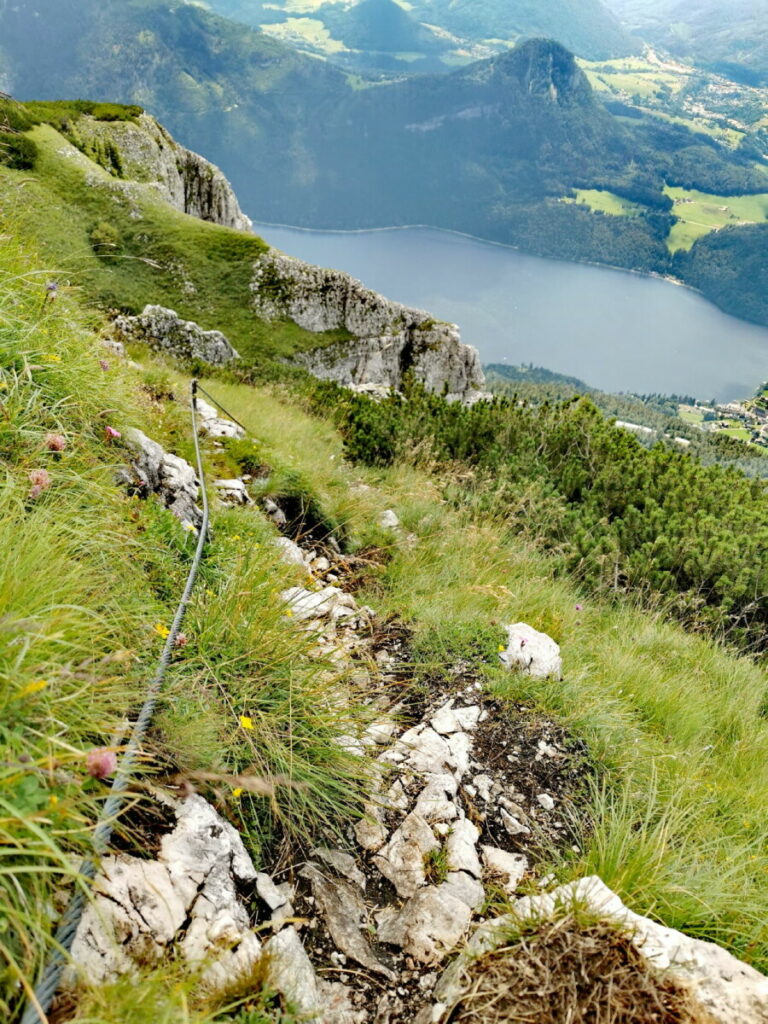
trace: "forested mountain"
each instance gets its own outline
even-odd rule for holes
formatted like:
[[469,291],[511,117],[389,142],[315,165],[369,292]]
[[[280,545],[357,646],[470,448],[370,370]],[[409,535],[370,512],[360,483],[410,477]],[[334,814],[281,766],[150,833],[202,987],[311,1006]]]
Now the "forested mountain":
[[469,62],[478,46],[501,50],[523,38],[542,36],[553,38],[584,58],[597,59],[633,53],[641,47],[600,0],[416,0],[410,4],[393,0],[210,0],[206,3],[214,11],[254,27],[260,27],[311,52],[325,53],[333,60],[362,67],[411,71],[441,62],[448,66]]
[[[447,74],[414,77],[368,85],[332,66],[190,4],[159,0],[21,0],[0,10],[0,36],[4,53],[0,82],[22,99],[86,96],[138,103],[163,120],[184,143],[210,156],[233,181],[247,213],[256,219],[321,228],[359,228],[422,222],[508,243],[537,254],[668,273],[671,265],[668,244],[672,204],[665,185],[717,194],[768,193],[768,171],[752,149],[730,150],[713,138],[653,117],[616,117],[599,102],[571,54],[556,42],[532,39],[510,51]],[[572,201],[574,189],[607,191],[633,203],[631,215],[611,216]],[[753,286],[734,275],[727,302],[732,312],[744,306],[742,290]]]
[[640,43],[628,34],[600,0],[553,0],[547,3],[540,0],[414,0],[413,10],[423,20],[439,25],[470,39],[499,39],[514,41],[522,37],[543,36],[554,38],[580,56],[597,59],[639,51]]
[[727,4],[714,0],[697,0],[696,4],[687,0],[608,0],[608,4],[622,20],[626,28],[680,56],[693,58],[699,64],[749,84],[768,83],[768,0],[728,0]]

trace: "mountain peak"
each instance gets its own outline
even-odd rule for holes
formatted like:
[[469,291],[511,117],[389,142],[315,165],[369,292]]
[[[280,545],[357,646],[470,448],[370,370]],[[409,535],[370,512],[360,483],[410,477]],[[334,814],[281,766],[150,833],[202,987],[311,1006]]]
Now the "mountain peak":
[[494,59],[493,63],[495,70],[504,76],[515,79],[526,94],[544,99],[559,105],[566,105],[588,101],[591,97],[591,90],[588,81],[576,62],[574,55],[561,44],[551,39],[535,38],[521,42],[512,50]]

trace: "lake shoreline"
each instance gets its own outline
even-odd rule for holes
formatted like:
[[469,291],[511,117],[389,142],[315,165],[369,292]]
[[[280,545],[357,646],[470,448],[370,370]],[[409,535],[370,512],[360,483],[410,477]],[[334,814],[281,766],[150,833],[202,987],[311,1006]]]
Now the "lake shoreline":
[[[765,380],[768,363],[768,329],[720,309],[697,290],[672,277],[593,261],[568,260],[530,254],[513,245],[424,224],[328,230],[258,221],[252,227],[269,245],[313,265],[336,268],[364,282],[365,286],[407,306],[429,311],[435,317],[460,325],[463,340],[478,349],[483,362],[534,363],[560,373],[584,379],[601,391],[616,392],[693,394],[706,401],[747,400]],[[657,282],[679,285],[674,289],[659,288]]]
[[[354,229],[330,228],[312,228],[283,223],[254,221],[252,227],[276,228],[318,235],[324,234],[339,235],[357,235],[414,230],[428,230],[462,238],[511,251],[539,260],[552,260],[567,264],[595,267],[646,278],[661,280],[688,290],[700,296],[726,315],[747,323],[756,322],[735,315],[721,308],[698,289],[676,277],[652,271],[645,271],[615,265],[593,260],[577,260],[554,256],[545,256],[527,251],[518,246],[474,235],[470,233],[427,224],[396,225]],[[765,326],[760,323],[755,326]]]

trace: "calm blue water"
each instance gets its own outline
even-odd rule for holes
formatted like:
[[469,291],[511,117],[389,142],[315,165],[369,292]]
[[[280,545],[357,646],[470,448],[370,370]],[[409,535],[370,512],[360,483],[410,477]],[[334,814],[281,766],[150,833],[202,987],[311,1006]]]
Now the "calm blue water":
[[724,314],[696,293],[665,281],[602,268],[531,257],[511,249],[433,229],[413,228],[354,233],[320,232],[256,225],[255,229],[272,245],[301,259],[348,272],[384,295],[460,325],[463,340],[478,347],[483,362],[532,363],[580,378],[601,390],[691,394],[700,398],[725,400],[750,396],[768,374],[768,331]]

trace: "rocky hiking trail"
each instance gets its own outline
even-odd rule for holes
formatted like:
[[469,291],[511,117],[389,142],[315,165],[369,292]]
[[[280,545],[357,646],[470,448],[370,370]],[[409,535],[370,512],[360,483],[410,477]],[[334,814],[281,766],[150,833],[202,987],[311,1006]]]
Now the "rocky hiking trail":
[[[375,554],[345,556],[334,538],[305,523],[303,532],[277,500],[250,498],[248,477],[215,481],[219,503],[253,505],[253,515],[267,515],[282,534],[273,540],[283,560],[306,570],[308,582],[282,591],[287,628],[310,632],[318,655],[339,670],[339,700],[366,706],[368,724],[357,734],[336,737],[339,744],[359,757],[368,785],[364,815],[340,838],[329,836],[309,851],[277,843],[270,860],[255,867],[236,829],[197,793],[184,797],[155,789],[156,811],[148,817],[157,832],[142,856],[118,851],[104,859],[72,951],[75,965],[92,983],[107,981],[172,954],[202,969],[201,986],[209,991],[230,991],[259,978],[299,1018],[327,1024],[425,1024],[447,1020],[470,983],[472,961],[503,941],[502,923],[513,905],[526,914],[578,896],[621,924],[630,911],[595,878],[549,893],[557,884],[545,867],[555,851],[576,853],[589,828],[583,812],[592,768],[585,745],[531,706],[499,702],[484,691],[477,667],[467,663],[446,664],[414,679],[408,626],[359,604],[355,594]],[[728,997],[724,1013],[678,1019],[743,1023],[768,1019],[768,981],[724,951],[631,915],[636,932],[665,950],[666,966],[676,964],[674,949],[685,945],[685,961],[700,965],[685,978],[692,985],[711,970],[719,972],[708,1007]],[[154,493],[195,529],[197,486],[193,469],[136,431],[127,439],[134,461],[122,480],[146,497]],[[557,644],[522,622],[507,627],[508,645],[500,654],[511,670],[559,678],[562,670]],[[242,436],[242,431],[201,401],[202,433],[215,448],[220,437]],[[397,543],[418,543],[418,537],[404,536],[394,512],[387,510],[380,521]]]

